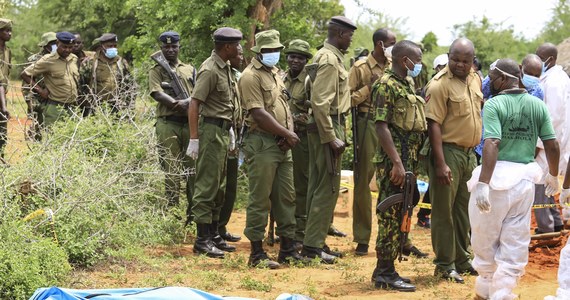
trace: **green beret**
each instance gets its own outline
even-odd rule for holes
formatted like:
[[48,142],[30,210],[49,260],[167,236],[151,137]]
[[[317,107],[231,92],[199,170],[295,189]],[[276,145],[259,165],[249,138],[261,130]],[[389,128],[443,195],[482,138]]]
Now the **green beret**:
[[258,53],[263,49],[267,49],[284,48],[284,46],[279,42],[280,33],[276,30],[267,30],[257,33],[255,36],[255,45],[251,49],[253,52]]

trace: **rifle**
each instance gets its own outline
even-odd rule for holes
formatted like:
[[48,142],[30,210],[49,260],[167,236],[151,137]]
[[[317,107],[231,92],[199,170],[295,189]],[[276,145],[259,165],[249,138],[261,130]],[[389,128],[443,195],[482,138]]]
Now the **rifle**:
[[[190,98],[190,96],[186,90],[183,86],[179,76],[170,66],[168,62],[161,51],[157,51],[151,55],[151,58],[157,62],[168,74],[173,84],[171,87],[173,89],[176,96],[175,98],[180,100]],[[193,79],[191,79],[191,80],[193,84]]]
[[275,242],[276,242],[274,230],[275,228],[275,221],[273,213],[273,209],[271,207],[270,211],[269,220],[269,226],[268,233],[267,244],[270,246],[274,246]]
[[358,132],[357,128],[358,114],[358,107],[356,106],[352,106],[351,109],[352,124],[351,129],[352,129],[353,151],[353,172],[355,181],[358,180],[359,175],[358,168],[359,160],[359,156],[358,154],[360,150],[360,146],[358,142]]
[[[327,172],[331,177],[338,176],[341,174],[337,171],[337,160],[335,154],[334,154],[332,149],[329,144],[324,144],[325,150],[325,160],[326,162]],[[335,192],[335,187],[333,183],[331,186],[333,195]]]
[[413,203],[413,198],[415,190],[414,183],[415,185],[415,177],[412,172],[406,172],[403,193],[392,195],[386,198],[377,205],[377,212],[384,213],[391,206],[402,203],[402,208],[400,212],[401,218],[400,235],[399,239],[400,245],[398,261],[407,260],[403,258],[403,250],[409,233],[411,228],[411,220],[414,206]]

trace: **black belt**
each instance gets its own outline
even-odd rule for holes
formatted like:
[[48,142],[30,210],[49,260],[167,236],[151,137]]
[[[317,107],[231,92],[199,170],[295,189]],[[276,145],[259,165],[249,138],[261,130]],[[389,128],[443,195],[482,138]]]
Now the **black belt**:
[[207,117],[203,117],[203,122],[215,125],[225,130],[229,130],[232,125],[232,122],[228,120],[220,118]]
[[372,120],[374,119],[374,115],[372,113],[368,112],[358,112],[358,117],[361,118],[367,118],[368,120]]
[[339,120],[341,124],[344,124],[346,119],[346,114],[339,114],[337,115],[330,115],[331,119],[334,121]]
[[178,123],[188,123],[188,118],[187,116],[183,116],[169,115],[171,116],[166,116],[160,117],[163,119],[167,121],[170,121]]
[[471,153],[473,151],[474,147],[464,147],[451,143],[443,143],[443,145],[459,150],[466,153]]
[[64,103],[56,101],[49,99],[47,99],[46,104],[50,104],[60,106],[64,106],[62,107],[68,108],[76,105],[74,104],[76,103]]

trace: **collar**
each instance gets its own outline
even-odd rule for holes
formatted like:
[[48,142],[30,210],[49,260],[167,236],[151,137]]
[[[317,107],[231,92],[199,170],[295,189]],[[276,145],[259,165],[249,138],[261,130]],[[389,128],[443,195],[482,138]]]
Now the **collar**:
[[212,51],[211,57],[213,58],[215,62],[218,66],[219,68],[223,69],[227,67],[228,65],[228,63],[223,60],[215,51]]
[[500,92],[499,95],[510,94],[520,94],[527,93],[527,90],[523,88],[512,88],[510,89],[506,89]]
[[65,58],[61,57],[57,51],[52,54],[54,58],[59,59],[66,61],[70,61],[77,57],[75,54],[71,53]]
[[325,40],[323,47],[324,48],[332,52],[336,55],[340,62],[343,62],[344,60],[344,55],[342,51],[326,41]]
[[287,70],[286,74],[284,79],[287,80],[305,82],[302,80],[306,77],[306,73],[307,73],[305,68],[303,68],[299,74],[295,77],[292,77],[290,73],[290,70]]

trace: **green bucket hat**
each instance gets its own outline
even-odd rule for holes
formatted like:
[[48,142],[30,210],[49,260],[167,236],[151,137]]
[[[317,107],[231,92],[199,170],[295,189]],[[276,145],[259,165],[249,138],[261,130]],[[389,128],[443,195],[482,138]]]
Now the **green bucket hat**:
[[290,42],[288,48],[283,52],[286,54],[293,53],[300,54],[305,56],[309,59],[311,59],[313,55],[310,52],[310,48],[309,43],[303,40],[299,39],[295,39]]
[[255,35],[255,45],[250,50],[258,54],[262,49],[267,48],[271,49],[276,48],[285,48],[279,41],[280,33],[276,30],[269,30],[260,32]]
[[358,47],[354,49],[354,57],[360,57],[358,56],[368,55],[369,51],[368,49],[362,47]]
[[38,44],[39,47],[44,47],[50,43],[51,42],[57,41],[56,34],[55,32],[47,32],[43,34],[42,33],[41,40]]
[[12,21],[9,19],[4,18],[0,18],[0,29],[8,28],[12,28]]

